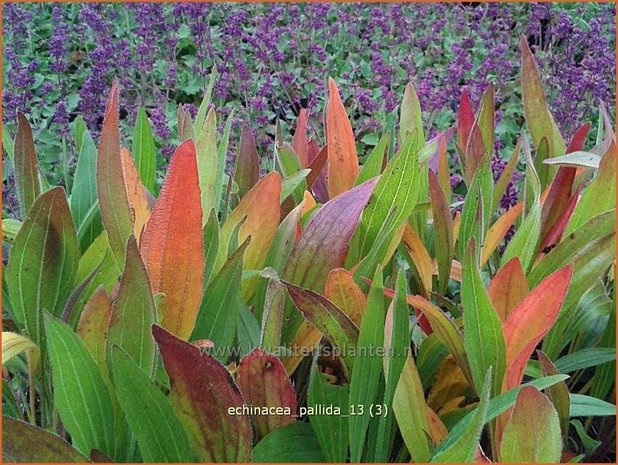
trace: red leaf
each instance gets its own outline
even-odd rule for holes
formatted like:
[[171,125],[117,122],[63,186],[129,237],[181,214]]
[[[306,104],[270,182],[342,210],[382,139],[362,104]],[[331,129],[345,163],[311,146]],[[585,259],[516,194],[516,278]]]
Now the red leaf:
[[141,238],[141,253],[145,263],[154,293],[162,292],[166,295],[161,304],[162,326],[184,340],[189,337],[194,327],[201,298],[204,263],[203,258],[202,210],[194,141],[188,140],[179,146],[172,158],[169,170],[157,201]]
[[522,379],[525,366],[534,349],[553,325],[559,313],[571,280],[573,269],[573,265],[568,265],[548,276],[538,284],[511,313],[508,319],[503,325],[503,329],[506,347],[506,371],[505,386],[506,390],[518,386]]
[[158,344],[165,368],[169,377],[171,389],[170,399],[180,421],[185,428],[199,461],[204,462],[251,462],[252,433],[249,417],[241,412],[244,402],[228,370],[211,356],[201,353],[199,348],[177,338],[159,326],[153,325],[152,330],[153,335]]
[[281,411],[289,407],[290,415],[277,414],[261,415],[256,415],[252,419],[259,436],[263,437],[274,430],[290,423],[294,422],[297,411],[296,394],[287,376],[286,370],[279,358],[266,352],[260,348],[256,348],[241,360],[236,375],[236,381],[241,392],[248,405],[267,407],[271,409],[279,407]]

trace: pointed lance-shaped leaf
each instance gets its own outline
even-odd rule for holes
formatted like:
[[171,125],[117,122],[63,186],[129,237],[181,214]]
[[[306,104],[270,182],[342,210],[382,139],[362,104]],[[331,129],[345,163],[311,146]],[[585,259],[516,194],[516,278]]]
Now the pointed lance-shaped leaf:
[[[312,218],[304,229],[291,252],[282,276],[286,280],[294,284],[319,292],[323,292],[329,272],[336,268],[341,268],[344,264],[348,248],[349,240],[357,226],[360,215],[369,199],[377,179],[373,179],[354,188],[342,195],[324,204]],[[284,343],[292,340],[302,320],[301,316],[296,311],[286,313],[286,318],[290,317],[282,335]]]
[[107,232],[110,246],[117,264],[120,268],[124,262],[125,245],[129,237],[133,232],[133,220],[125,186],[121,155],[119,128],[119,120],[118,83],[114,80],[107,105],[100,140],[97,159],[97,190],[101,215],[104,227]]
[[18,115],[18,121],[17,130],[14,143],[14,153],[15,179],[22,217],[26,216],[41,191],[38,174],[38,161],[35,149],[32,130],[28,121],[21,111]]
[[352,188],[359,172],[359,165],[354,134],[334,79],[329,78],[328,82],[329,92],[329,98],[326,111],[326,133],[328,149],[328,195],[332,198]]
[[259,171],[260,161],[255,141],[251,130],[248,126],[244,125],[242,129],[236,163],[236,167],[234,179],[238,185],[239,194],[242,199],[247,193],[259,180]]
[[23,223],[12,245],[6,270],[6,283],[11,303],[13,316],[20,327],[25,328],[27,336],[39,345],[44,344],[42,320],[42,313],[45,309],[56,316],[60,315],[72,290],[79,263],[79,248],[75,229],[63,187],[56,187],[38,196]]
[[161,306],[162,326],[184,339],[190,335],[194,327],[201,298],[204,262],[203,255],[202,212],[194,141],[189,140],[179,146],[172,158],[169,170],[157,201],[142,235],[140,249],[151,283],[153,294],[164,293],[166,297]]

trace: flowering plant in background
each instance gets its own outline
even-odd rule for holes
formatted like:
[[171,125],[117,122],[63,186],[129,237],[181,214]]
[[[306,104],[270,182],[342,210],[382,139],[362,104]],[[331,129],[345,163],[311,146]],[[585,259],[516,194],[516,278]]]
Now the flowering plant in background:
[[[54,182],[70,182],[79,148],[67,137],[68,125],[80,113],[96,139],[102,123],[105,93],[115,76],[120,80],[122,96],[121,123],[126,130],[134,126],[140,106],[144,107],[153,127],[155,142],[163,157],[158,160],[157,183],[163,179],[163,168],[178,141],[176,106],[181,103],[194,118],[213,65],[218,71],[213,98],[223,118],[234,109],[231,157],[237,152],[235,144],[243,123],[250,125],[262,157],[272,154],[276,123],[290,134],[301,106],[310,109],[309,132],[318,139],[323,116],[326,74],[345,86],[345,100],[363,156],[376,145],[383,130],[394,122],[394,113],[408,81],[415,83],[430,135],[448,128],[465,85],[475,106],[488,83],[495,85],[499,139],[495,155],[507,159],[518,137],[523,116],[517,84],[518,59],[516,37],[525,34],[539,61],[558,126],[567,136],[572,134],[585,117],[597,121],[598,100],[613,103],[615,83],[615,12],[612,4],[498,4],[293,4],[181,3],[167,4],[51,3],[29,4],[7,3],[3,4],[4,28],[3,114],[7,132],[14,136],[16,111],[23,111],[38,128],[50,128],[38,136],[42,166]],[[5,206],[15,192],[12,179],[5,180]]]
[[[247,15],[233,6],[224,21],[218,9],[208,8],[209,22],[197,21],[203,5],[110,7],[53,6],[49,64],[61,78],[58,104],[32,106],[35,94],[24,93],[16,107],[16,129],[3,132],[4,165],[15,180],[16,201],[2,222],[3,238],[3,458],[8,462],[488,462],[615,462],[615,228],[616,144],[614,127],[605,103],[600,103],[595,124],[576,125],[567,137],[550,107],[531,45],[537,43],[534,27],[518,37],[518,80],[482,84],[472,81],[460,92],[469,72],[509,71],[495,63],[476,68],[456,42],[449,45],[457,59],[428,67],[432,82],[405,83],[398,107],[394,74],[398,70],[379,46],[369,46],[370,62],[345,60],[346,25],[358,14],[346,7],[310,6],[333,43],[308,36],[295,44],[307,50],[293,66],[316,71],[317,61],[339,63],[347,77],[311,76],[306,104],[282,108],[275,89],[287,91],[290,103],[304,91],[279,40],[292,41],[280,28],[302,17],[302,7],[269,6],[264,20],[246,31]],[[65,61],[69,52],[64,17],[78,17],[85,37],[82,61],[92,60],[77,95],[66,77],[82,65]],[[379,16],[408,8],[372,9],[360,37],[374,45],[380,36],[398,37],[390,27],[406,15]],[[455,79],[447,85],[458,96],[451,113],[434,112],[426,102],[446,88],[434,82],[443,72]],[[496,114],[517,104],[523,117],[512,148]],[[53,140],[78,148],[75,163],[64,149],[57,177],[45,152]],[[513,23],[498,9],[480,6],[460,15],[491,15],[510,41]],[[446,6],[424,18],[438,31],[450,24]],[[551,21],[540,14],[537,54],[545,52]],[[134,31],[133,42],[109,41],[121,26]],[[166,41],[170,60],[159,60],[150,44]],[[131,61],[107,89],[107,78],[122,59]],[[381,115],[367,132],[361,105],[375,105],[366,118]],[[241,66],[243,44],[253,47],[256,59]],[[271,129],[267,100],[284,122]],[[169,106],[176,102],[176,127],[166,127]],[[27,48],[32,29],[12,30]],[[273,150],[265,152],[259,141],[272,130]],[[244,114],[248,123],[234,133],[236,115]],[[415,45],[426,52],[436,44],[429,38]],[[15,61],[8,73],[32,73]],[[210,58],[231,53],[211,68]],[[33,10],[16,8],[10,14],[26,15]],[[75,106],[85,113],[70,122]],[[266,72],[265,61],[280,69]],[[496,147],[511,152],[498,158]]]

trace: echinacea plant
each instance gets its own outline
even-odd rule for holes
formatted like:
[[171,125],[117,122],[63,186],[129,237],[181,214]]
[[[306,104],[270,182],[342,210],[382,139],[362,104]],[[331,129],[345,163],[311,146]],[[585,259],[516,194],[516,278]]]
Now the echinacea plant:
[[[76,124],[75,141],[81,152],[71,190],[49,186],[39,168],[29,121],[20,114],[12,152],[22,220],[3,219],[3,242],[10,252],[3,271],[3,456],[6,461],[223,462],[557,462],[611,455],[615,367],[615,138],[610,119],[602,107],[595,147],[584,148],[590,126],[582,126],[567,145],[548,109],[539,74],[526,40],[521,38],[522,92],[527,127],[500,177],[494,181],[490,164],[495,141],[493,89],[488,87],[476,112],[463,94],[456,127],[426,142],[419,103],[413,86],[406,87],[397,133],[387,132],[360,165],[352,128],[334,80],[329,80],[324,147],[308,136],[307,112],[302,110],[290,144],[279,133],[268,173],[261,176],[259,156],[249,129],[242,131],[237,161],[230,176],[225,165],[231,123],[220,137],[215,110],[210,106],[211,85],[193,122],[189,111],[179,111],[180,140],[160,191],[156,193],[154,145],[145,114],[139,115],[131,152],[120,143],[118,85],[111,88],[98,148],[83,124]],[[453,205],[447,148],[453,140],[466,193],[460,213]],[[504,212],[499,203],[520,161],[525,167],[521,201]]]

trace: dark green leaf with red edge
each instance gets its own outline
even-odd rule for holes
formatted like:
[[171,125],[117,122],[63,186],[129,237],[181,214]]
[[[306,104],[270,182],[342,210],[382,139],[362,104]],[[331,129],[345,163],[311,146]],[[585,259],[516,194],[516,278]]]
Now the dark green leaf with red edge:
[[[306,226],[291,252],[286,266],[282,274],[283,279],[289,282],[320,293],[324,291],[324,287],[329,273],[333,269],[342,267],[346,258],[349,240],[357,225],[359,217],[370,197],[377,180],[373,179],[350,190],[323,205]],[[289,318],[282,334],[282,342],[287,343],[291,342],[302,320],[302,316],[293,309],[286,309],[286,318]]]
[[258,348],[252,351],[241,360],[236,373],[236,382],[245,401],[250,405],[272,408],[289,408],[291,415],[257,415],[252,418],[254,425],[259,437],[264,437],[276,429],[293,422],[297,413],[297,404],[296,393],[291,384],[284,367],[279,358]]
[[289,294],[296,307],[305,319],[321,332],[341,351],[342,357],[346,364],[348,371],[352,370],[353,363],[354,359],[348,355],[350,349],[356,347],[359,333],[359,329],[349,317],[340,309],[334,304],[324,297],[316,292],[290,283],[282,280],[287,288]]
[[99,145],[97,160],[97,190],[102,221],[107,232],[110,246],[117,264],[120,268],[124,262],[125,245],[129,237],[133,232],[133,221],[125,186],[121,157],[121,152],[119,130],[119,120],[118,83],[114,80],[107,105]]
[[512,312],[503,327],[506,350],[507,375],[505,379],[505,385],[507,390],[520,384],[526,364],[534,349],[549,330],[555,321],[563,303],[573,275],[573,265],[568,265],[553,273],[536,286]]
[[151,329],[158,344],[163,362],[170,380],[171,390],[171,402],[177,416],[188,434],[191,443],[199,461],[204,462],[251,462],[252,431],[249,417],[241,414],[231,416],[230,409],[241,412],[244,401],[230,374],[225,367],[207,354],[202,354],[199,348],[176,337],[159,326],[155,325]]
[[113,302],[106,343],[108,360],[114,345],[119,346],[135,361],[140,368],[150,375],[154,373],[155,353],[155,345],[151,333],[151,325],[155,323],[155,305],[148,276],[138,250],[135,238],[131,235],[127,243],[125,265],[116,296]]
[[436,258],[438,265],[438,280],[440,292],[443,293],[446,291],[450,277],[450,273],[454,254],[454,248],[453,227],[451,213],[446,197],[434,172],[429,170],[429,185],[434,224]]
[[518,394],[510,421],[506,425],[500,446],[500,462],[509,463],[559,463],[562,452],[562,445],[558,415],[549,399],[533,387],[526,386]]
[[559,243],[563,233],[577,205],[579,198],[582,186],[580,185],[573,194],[559,217],[558,217],[545,236],[541,236],[542,238],[539,246],[539,250],[542,254],[544,250],[551,249],[551,247]]
[[39,195],[41,191],[38,174],[38,162],[34,144],[32,130],[29,123],[24,115],[20,112],[17,117],[18,121],[17,130],[14,143],[14,152],[15,180],[22,217],[26,217],[35,200]]
[[251,129],[245,125],[242,128],[236,164],[234,179],[238,185],[239,193],[241,198],[256,184],[259,178],[259,165],[260,161],[255,141]]
[[2,458],[5,463],[46,463],[51,462],[58,463],[62,462],[81,463],[88,462],[88,459],[61,438],[43,429],[8,416],[2,416]]
[[546,137],[549,143],[549,157],[556,157],[564,154],[566,147],[563,139],[549,110],[543,89],[538,68],[528,44],[527,40],[524,36],[520,36],[520,45],[522,64],[522,94],[526,121],[535,146],[538,147],[542,137]]
[[493,191],[493,202],[492,210],[495,211],[498,209],[499,203],[504,194],[508,185],[512,178],[513,173],[518,164],[522,141],[522,135],[518,139],[510,159],[495,184]]
[[42,312],[46,310],[59,317],[72,290],[79,263],[79,249],[75,228],[63,188],[56,187],[38,196],[23,223],[12,245],[6,270],[6,282],[14,318],[19,325],[26,330],[27,336],[37,344],[44,344],[42,317]]
[[560,167],[553,180],[542,208],[541,225],[541,237],[544,238],[552,227],[563,213],[572,198],[572,189],[577,169],[573,167]]
[[325,172],[324,168],[326,165],[328,158],[328,147],[326,144],[317,154],[312,160],[308,167],[311,171],[309,173],[306,178],[307,188],[311,189],[316,181],[323,177],[323,173]]
[[148,272],[153,294],[162,293],[166,296],[161,306],[162,326],[184,339],[188,338],[194,327],[201,299],[204,264],[203,251],[202,210],[194,141],[189,140],[179,146],[172,158],[169,170],[157,201],[141,237],[140,251]]

